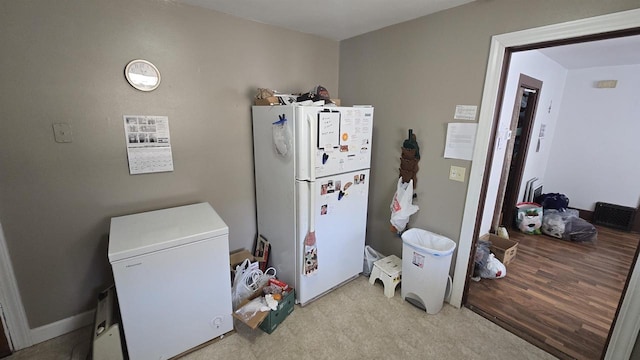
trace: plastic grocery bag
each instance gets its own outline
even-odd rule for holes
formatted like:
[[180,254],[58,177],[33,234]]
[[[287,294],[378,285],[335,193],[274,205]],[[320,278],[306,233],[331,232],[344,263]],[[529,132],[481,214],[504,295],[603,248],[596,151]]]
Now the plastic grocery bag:
[[260,269],[257,269],[258,263],[256,262],[252,264],[249,259],[245,259],[241,264],[237,265],[233,284],[232,285],[232,301],[233,309],[237,309],[238,305],[244,300],[250,297],[255,289],[253,289],[246,284],[254,278],[254,274]]
[[399,234],[405,229],[410,217],[419,210],[419,207],[412,203],[413,195],[413,180],[411,180],[407,183],[403,183],[401,177],[398,180],[397,188],[390,206],[391,212],[391,217],[390,221],[392,226],[393,226]]
[[284,113],[283,115],[279,115],[279,121],[272,123],[272,127],[273,143],[277,153],[282,157],[286,157],[289,153],[292,147],[292,138],[291,133],[287,124],[287,120]]
[[480,269],[479,273],[482,278],[496,279],[506,277],[506,267],[501,261],[496,258],[494,254],[490,254],[488,261],[485,267]]
[[363,275],[368,276],[370,275],[374,265],[374,262],[383,258],[384,258],[384,255],[374,249],[368,245],[366,245],[364,250],[363,273]]

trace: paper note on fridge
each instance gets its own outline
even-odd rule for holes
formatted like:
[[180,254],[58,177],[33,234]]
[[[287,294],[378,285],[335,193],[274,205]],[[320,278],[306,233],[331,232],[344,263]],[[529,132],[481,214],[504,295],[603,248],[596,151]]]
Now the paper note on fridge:
[[339,145],[340,127],[340,112],[320,112],[318,115],[318,142],[317,147],[320,148],[330,149]]
[[468,160],[472,160],[473,152],[475,141],[477,127],[477,123],[449,123],[447,130],[446,141],[444,153],[445,158]]

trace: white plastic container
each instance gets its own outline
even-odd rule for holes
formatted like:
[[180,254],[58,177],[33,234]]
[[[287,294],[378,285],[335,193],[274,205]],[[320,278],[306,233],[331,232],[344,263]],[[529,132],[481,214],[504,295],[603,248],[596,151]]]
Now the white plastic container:
[[437,314],[442,308],[448,285],[450,289],[451,278],[449,276],[452,254],[457,244],[449,238],[424,230],[414,228],[406,231],[402,234],[403,243],[402,264],[402,276],[401,295],[402,299],[424,308],[428,314]]

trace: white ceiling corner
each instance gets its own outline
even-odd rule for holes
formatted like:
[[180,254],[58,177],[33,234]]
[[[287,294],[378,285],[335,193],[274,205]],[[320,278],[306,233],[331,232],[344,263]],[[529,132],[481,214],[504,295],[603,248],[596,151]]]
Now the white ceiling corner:
[[588,42],[546,48],[538,50],[543,54],[569,70],[596,67],[612,66],[633,65],[640,64],[640,35],[629,36]]
[[[326,0],[322,1],[292,0],[170,0],[189,5],[205,8],[249,20],[339,41],[396,24],[469,3],[475,0],[403,0],[399,1],[379,0]],[[640,35],[545,48],[538,51],[570,70],[582,68],[640,64]]]
[[246,19],[304,33],[312,34],[337,41],[346,39],[372,31],[468,3],[475,0],[403,0],[399,1],[379,0],[325,0],[321,1],[279,0],[266,1],[262,0],[173,0],[178,2],[209,9]]

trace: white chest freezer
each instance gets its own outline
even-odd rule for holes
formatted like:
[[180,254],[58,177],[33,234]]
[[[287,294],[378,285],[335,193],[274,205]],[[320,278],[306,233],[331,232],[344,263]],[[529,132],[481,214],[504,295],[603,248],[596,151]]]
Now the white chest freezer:
[[190,205],[112,218],[110,230],[108,255],[113,271],[128,355],[132,360],[149,359],[168,359],[233,330],[228,234],[228,227],[208,203]]

